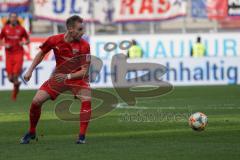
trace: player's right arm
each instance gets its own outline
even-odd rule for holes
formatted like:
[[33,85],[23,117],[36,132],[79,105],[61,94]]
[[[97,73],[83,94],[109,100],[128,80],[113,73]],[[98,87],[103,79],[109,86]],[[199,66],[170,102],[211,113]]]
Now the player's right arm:
[[1,30],[0,37],[0,45],[5,47],[6,48],[10,48],[10,45],[6,43],[5,43],[4,39],[6,35],[5,34],[5,27]]
[[40,50],[33,60],[32,64],[31,65],[28,70],[24,76],[24,80],[27,81],[29,81],[32,75],[32,73],[39,63],[41,63],[41,62],[46,54],[47,53],[53,48],[54,42],[53,38],[51,37],[49,37],[40,47],[39,46]]
[[33,70],[35,69],[38,64],[42,61],[45,55],[45,53],[41,50],[40,50],[33,60],[32,64],[31,65],[28,70],[24,76],[24,80],[27,81],[29,81],[32,75]]

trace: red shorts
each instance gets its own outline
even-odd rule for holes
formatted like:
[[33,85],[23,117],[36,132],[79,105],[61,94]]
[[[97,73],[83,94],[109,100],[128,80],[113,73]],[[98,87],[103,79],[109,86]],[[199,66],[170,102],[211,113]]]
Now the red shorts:
[[23,58],[24,54],[22,53],[16,53],[18,54],[12,53],[7,53],[6,56],[6,70],[8,75],[19,75],[21,73],[23,64]]
[[52,100],[55,100],[57,97],[59,95],[66,91],[71,91],[74,96],[78,95],[80,90],[82,89],[86,89],[90,90],[90,87],[89,82],[82,80],[66,80],[66,81],[61,83],[57,83],[57,82],[51,79],[50,79],[46,81],[42,85],[39,90],[43,90],[47,92],[50,96]]

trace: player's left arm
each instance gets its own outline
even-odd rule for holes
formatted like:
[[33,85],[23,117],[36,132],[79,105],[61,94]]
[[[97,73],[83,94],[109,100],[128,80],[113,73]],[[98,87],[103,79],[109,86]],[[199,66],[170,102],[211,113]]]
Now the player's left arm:
[[85,78],[83,77],[88,76],[89,69],[90,65],[91,58],[90,51],[90,45],[88,44],[87,43],[85,53],[82,58],[84,59],[84,64],[82,65],[80,70],[73,73],[67,74],[67,79],[72,79]]
[[56,81],[60,83],[61,82],[62,82],[67,79],[78,79],[83,78],[88,75],[89,68],[90,64],[85,64],[81,66],[81,70],[77,71],[73,73],[66,74],[60,73],[55,75],[54,77]]
[[23,35],[22,36],[25,40],[26,41],[22,41],[21,40],[20,45],[28,45],[30,42],[29,34],[27,32],[23,27]]
[[74,79],[83,78],[88,75],[89,68],[90,64],[83,64],[85,65],[81,66],[81,70],[74,73],[67,74],[67,79]]
[[66,74],[61,74],[63,73],[57,74],[55,76],[55,80],[59,82],[61,82],[67,79],[76,79],[85,78],[83,77],[88,76],[89,69],[90,65],[91,58],[90,51],[90,47],[89,44],[86,48],[85,54],[84,54],[79,57],[80,59],[84,59],[84,63],[80,66],[78,66],[82,68],[78,71],[72,73]]

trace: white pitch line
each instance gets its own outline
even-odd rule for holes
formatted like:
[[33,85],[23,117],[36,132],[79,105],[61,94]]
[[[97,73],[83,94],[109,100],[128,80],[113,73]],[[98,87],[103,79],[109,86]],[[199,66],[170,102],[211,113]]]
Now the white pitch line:
[[[128,105],[124,103],[120,103],[116,105],[116,108],[125,109],[171,109],[169,110],[174,109],[199,109],[200,107],[194,106],[190,105],[192,106],[181,107],[183,106],[179,107],[173,107],[175,106],[167,107],[145,107],[137,105],[133,106],[128,106]],[[227,110],[240,109],[240,107],[221,107],[217,107],[217,105],[213,105],[211,108],[211,105],[206,106],[208,107],[204,107],[200,109],[225,109]],[[225,106],[230,106],[230,105],[232,106],[232,104],[222,104]]]

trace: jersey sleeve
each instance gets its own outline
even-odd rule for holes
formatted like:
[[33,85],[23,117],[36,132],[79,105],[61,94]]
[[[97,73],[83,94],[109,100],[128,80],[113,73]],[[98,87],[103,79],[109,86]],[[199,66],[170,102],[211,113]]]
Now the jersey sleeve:
[[3,39],[5,36],[5,28],[2,28],[2,29],[0,33],[0,39]]
[[91,60],[91,55],[90,54],[91,50],[90,52],[90,46],[88,42],[85,47],[85,53],[84,51],[85,57],[85,63],[89,64]]
[[53,49],[54,42],[52,37],[49,37],[39,48],[43,51],[41,52],[47,53],[52,49]]
[[79,59],[77,61],[80,63],[75,65],[89,65],[91,61],[90,48],[90,47],[89,43],[83,43],[81,48],[82,48],[80,55],[75,58]]
[[22,37],[26,39],[29,39],[29,36],[26,30],[23,28],[23,33]]

